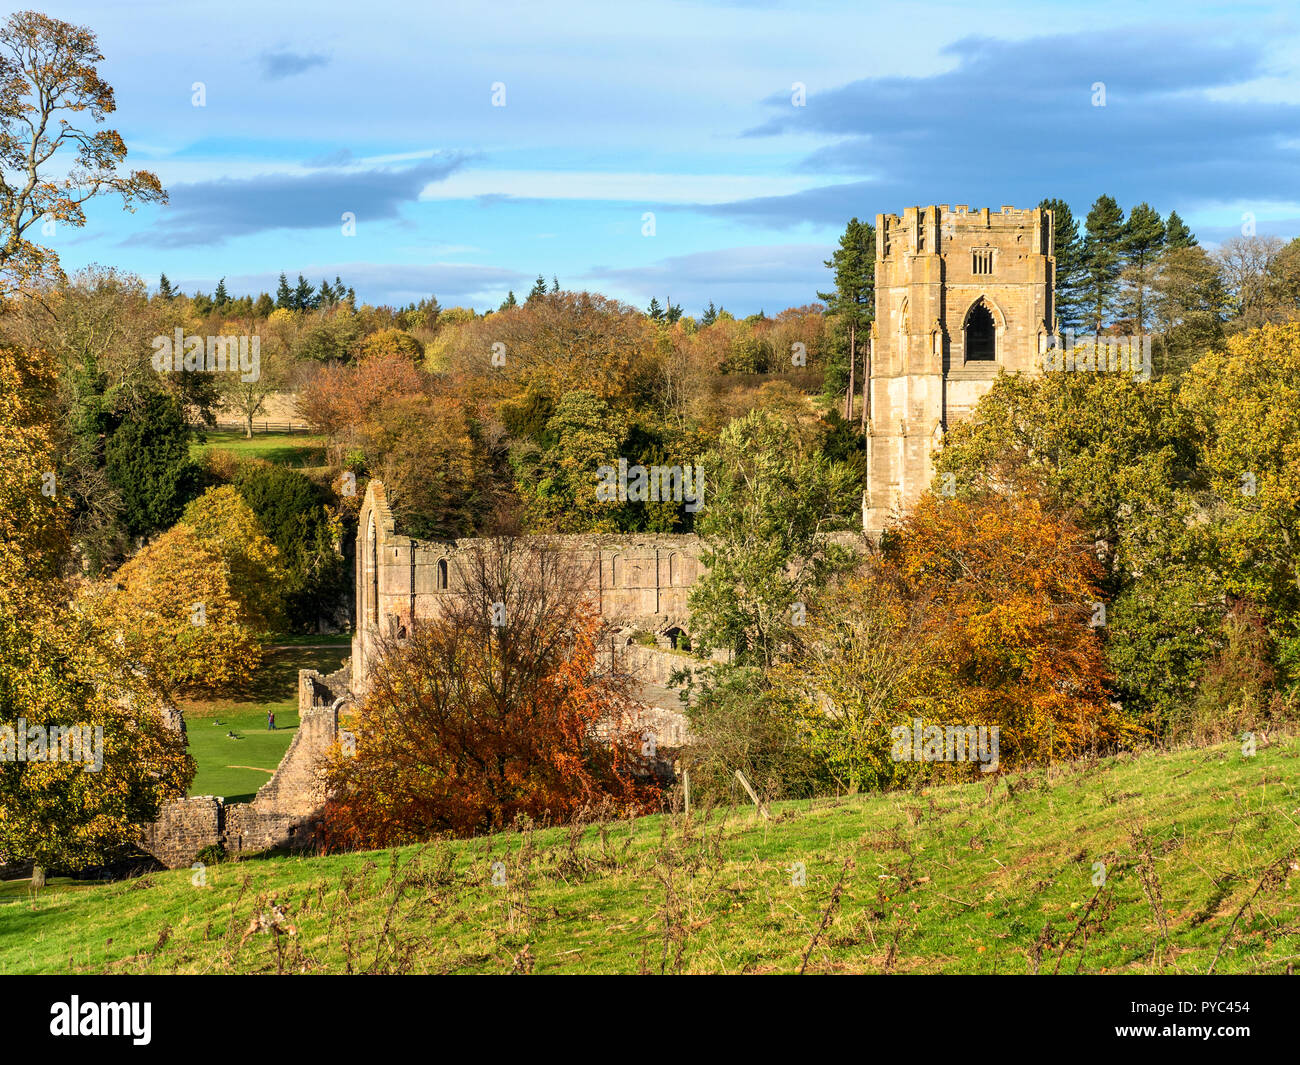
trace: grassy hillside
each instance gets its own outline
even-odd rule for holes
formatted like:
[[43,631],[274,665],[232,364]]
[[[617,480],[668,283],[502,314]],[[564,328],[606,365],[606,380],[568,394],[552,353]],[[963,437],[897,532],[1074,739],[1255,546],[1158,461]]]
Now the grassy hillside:
[[[113,972],[638,972],[947,972],[974,973],[1281,972],[1300,956],[1300,740],[1287,736],[1244,758],[1236,745],[1067,766],[991,782],[885,795],[777,804],[770,822],[744,807],[504,834],[400,850],[318,858],[273,858],[209,866],[203,878],[184,870],[114,884],[31,895],[0,894],[0,972]],[[278,905],[295,934],[247,930],[252,919]],[[1107,867],[1104,885],[1093,886],[1099,860]]]

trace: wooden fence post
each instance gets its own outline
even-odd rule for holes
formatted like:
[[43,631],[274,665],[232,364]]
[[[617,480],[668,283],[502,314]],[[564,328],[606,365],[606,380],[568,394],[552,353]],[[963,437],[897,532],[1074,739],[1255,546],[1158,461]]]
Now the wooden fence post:
[[766,807],[761,801],[758,795],[753,787],[741,770],[737,769],[735,773],[736,778],[744,788],[757,808],[762,817],[770,819],[770,814]]

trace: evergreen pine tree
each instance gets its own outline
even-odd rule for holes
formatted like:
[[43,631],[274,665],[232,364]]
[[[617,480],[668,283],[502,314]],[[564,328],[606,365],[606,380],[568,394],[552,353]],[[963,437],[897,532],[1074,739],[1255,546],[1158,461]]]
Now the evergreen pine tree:
[[517,300],[512,290],[510,290],[506,298],[499,307],[503,311],[509,308],[517,307]]
[[180,402],[174,397],[159,392],[150,394],[140,411],[127,416],[108,441],[105,450],[107,476],[120,495],[124,523],[128,533],[134,536],[145,535],[170,527],[179,517],[186,503],[198,492],[200,481],[199,470],[189,454],[189,430],[185,423]]
[[174,298],[175,292],[166,274],[162,273],[160,276],[158,294],[163,298],[170,301]]
[[1149,204],[1143,202],[1133,208],[1125,225],[1122,241],[1122,253],[1125,265],[1123,276],[1125,292],[1125,310],[1139,333],[1144,333],[1150,309],[1149,295],[1155,264],[1165,245],[1165,227],[1163,219]]
[[647,309],[647,314],[653,321],[658,321],[664,318],[665,312],[657,300],[658,299],[653,297]]
[[252,312],[254,316],[260,319],[268,318],[275,308],[275,304],[270,295],[264,292],[258,298],[253,307]]
[[293,292],[289,285],[285,273],[280,273],[279,278],[275,304],[278,309],[283,309],[290,310],[294,309],[294,299]]
[[[867,380],[870,372],[866,356],[868,351],[870,324],[874,317],[874,295],[876,234],[874,226],[854,217],[849,222],[831,259],[823,264],[834,271],[835,289],[831,292],[819,292],[818,297],[826,302],[829,313],[835,317],[838,343],[827,366],[825,388],[831,396],[843,392],[845,417],[852,421],[853,402],[858,374],[857,367],[861,362],[863,381]],[[869,415],[864,406],[862,414],[864,426]],[[858,360],[859,349],[864,353],[862,359]]]
[[557,276],[553,275],[553,282],[551,291],[557,294],[560,290],[560,288]]
[[315,305],[315,295],[313,286],[299,273],[297,284],[293,293],[293,306],[296,311],[307,311],[312,309]]
[[1116,297],[1119,277],[1123,262],[1124,213],[1113,198],[1103,194],[1093,204],[1086,219],[1086,232],[1083,242],[1085,278],[1083,302],[1086,313],[1086,322],[1096,335],[1100,335],[1102,326],[1110,317]]
[[1199,241],[1175,210],[1171,210],[1165,225],[1165,247],[1169,249],[1197,246]]
[[717,320],[718,312],[712,300],[708,306],[703,313],[701,317],[701,322],[702,326],[707,327],[711,325]]
[[327,307],[333,306],[336,301],[334,290],[330,286],[327,281],[323,279],[317,294],[316,298],[318,306]]
[[1053,212],[1054,257],[1056,262],[1055,279],[1055,310],[1058,329],[1072,329],[1079,325],[1082,312],[1082,289],[1085,279],[1082,243],[1079,236],[1078,225],[1068,204],[1057,197],[1041,200],[1039,207]]
[[538,299],[543,298],[546,294],[546,286],[543,278],[540,273],[527,297],[526,302],[531,303]]
[[213,296],[213,301],[214,309],[220,310],[225,308],[227,304],[231,302],[224,281],[224,277],[220,279]]

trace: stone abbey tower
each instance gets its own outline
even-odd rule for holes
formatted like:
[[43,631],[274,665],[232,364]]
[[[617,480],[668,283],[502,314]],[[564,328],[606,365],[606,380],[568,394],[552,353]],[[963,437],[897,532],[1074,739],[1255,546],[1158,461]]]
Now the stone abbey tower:
[[876,216],[875,320],[872,327],[869,393],[868,477],[863,503],[864,530],[880,531],[891,515],[906,511],[931,483],[933,452],[941,446],[946,427],[968,415],[1000,370],[1032,372],[1041,367],[1040,348],[1055,331],[1053,222],[1051,211],[1003,206],[999,211],[944,205],[906,208],[902,215]]

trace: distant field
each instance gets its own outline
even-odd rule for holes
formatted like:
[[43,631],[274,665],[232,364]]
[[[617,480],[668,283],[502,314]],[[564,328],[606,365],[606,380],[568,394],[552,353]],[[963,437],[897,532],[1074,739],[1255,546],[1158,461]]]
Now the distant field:
[[[192,795],[218,795],[234,801],[250,801],[258,788],[268,780],[287,749],[298,726],[297,673],[299,668],[316,669],[325,674],[338,669],[350,652],[350,646],[339,637],[320,636],[284,638],[334,645],[321,648],[295,646],[268,652],[264,665],[248,691],[229,698],[182,702],[191,752],[199,767],[188,793]],[[267,710],[275,710],[276,731],[266,729]],[[234,732],[238,739],[228,738],[227,732]]]
[[303,470],[322,469],[328,464],[325,452],[326,437],[319,434],[256,432],[252,438],[245,437],[242,432],[222,429],[205,431],[206,443],[191,443],[191,455],[196,458],[211,450],[220,449],[230,451],[242,459],[262,459],[274,464]]
[[[566,828],[514,831],[477,839],[324,857],[271,857],[208,866],[201,879],[188,868],[110,884],[32,894],[11,886],[0,894],[0,973],[540,972],[973,973],[1282,973],[1300,953],[1300,791],[1297,787],[1300,739],[1284,736],[1246,759],[1237,743],[1039,769],[983,782],[893,793],[774,804],[770,822],[745,805]],[[284,908],[285,936],[245,931],[274,904]]]

